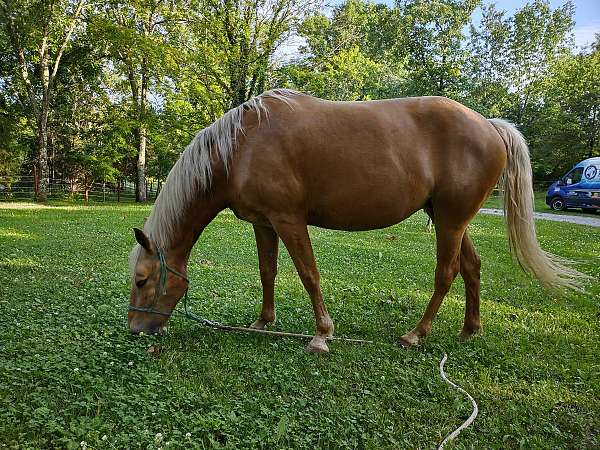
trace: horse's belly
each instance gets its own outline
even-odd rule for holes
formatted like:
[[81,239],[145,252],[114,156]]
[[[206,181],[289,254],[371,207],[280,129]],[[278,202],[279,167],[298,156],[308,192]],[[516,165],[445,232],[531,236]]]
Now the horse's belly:
[[318,193],[316,197],[312,192],[310,197],[307,220],[309,224],[325,228],[354,231],[384,228],[400,222],[422,208],[427,199],[427,193],[420,189],[407,192],[402,186],[392,184],[378,186],[374,189],[372,185],[366,186],[359,185],[341,186],[334,191]]
[[368,212],[361,214],[350,214],[332,215],[327,212],[313,212],[309,213],[308,224],[324,228],[336,230],[355,231],[361,231],[385,228],[397,224],[412,214],[414,210],[409,213],[395,213],[388,211],[384,214],[380,212]]

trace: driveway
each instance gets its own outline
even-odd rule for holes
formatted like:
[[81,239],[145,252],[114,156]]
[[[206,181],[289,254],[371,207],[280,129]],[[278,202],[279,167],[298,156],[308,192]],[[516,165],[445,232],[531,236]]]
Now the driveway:
[[[589,216],[566,215],[547,213],[534,212],[534,218],[537,220],[546,220],[584,225],[595,227],[600,227],[600,218],[588,217]],[[499,209],[484,208],[480,209],[480,213],[503,216],[503,210]]]

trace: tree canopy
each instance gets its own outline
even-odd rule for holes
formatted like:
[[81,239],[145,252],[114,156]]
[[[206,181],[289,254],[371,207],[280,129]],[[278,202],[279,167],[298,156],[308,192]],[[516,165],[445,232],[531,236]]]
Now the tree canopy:
[[[177,157],[196,132],[213,122],[227,110],[272,87],[290,87],[325,98],[337,100],[364,100],[421,95],[444,95],[464,103],[487,117],[503,117],[517,124],[530,142],[535,178],[540,181],[556,177],[584,157],[599,155],[600,35],[591,47],[577,50],[573,45],[574,7],[570,1],[553,10],[548,0],[532,0],[510,15],[493,5],[483,5],[480,0],[397,0],[393,7],[361,0],[347,0],[330,9],[313,0],[113,0],[0,0],[0,175],[31,174],[39,179],[40,201],[45,199],[48,178],[66,178],[82,182],[129,180],[137,185],[137,200],[145,201],[145,179],[163,180]],[[294,46],[298,42],[292,57],[281,57]]]

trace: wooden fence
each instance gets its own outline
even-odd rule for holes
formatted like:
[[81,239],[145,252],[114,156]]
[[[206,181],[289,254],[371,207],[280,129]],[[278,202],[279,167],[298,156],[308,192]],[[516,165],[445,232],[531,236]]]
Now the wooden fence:
[[[48,199],[67,199],[98,202],[135,202],[135,184],[125,180],[120,180],[116,183],[102,182],[84,183],[79,180],[57,179],[50,179]],[[21,200],[34,200],[37,195],[35,178],[31,176],[0,176],[0,201]],[[153,180],[147,180],[146,187],[146,197],[152,202],[156,197],[160,188],[159,183]]]

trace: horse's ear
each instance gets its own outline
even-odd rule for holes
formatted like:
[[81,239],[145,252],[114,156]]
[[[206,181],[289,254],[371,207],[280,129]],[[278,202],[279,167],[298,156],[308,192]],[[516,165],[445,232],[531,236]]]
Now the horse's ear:
[[154,247],[151,241],[148,237],[142,230],[137,228],[133,228],[136,240],[143,248],[149,252],[154,253]]

